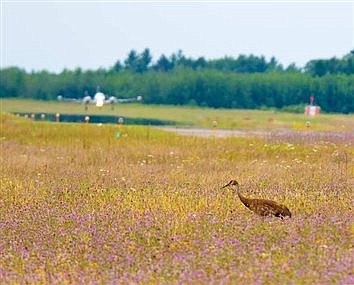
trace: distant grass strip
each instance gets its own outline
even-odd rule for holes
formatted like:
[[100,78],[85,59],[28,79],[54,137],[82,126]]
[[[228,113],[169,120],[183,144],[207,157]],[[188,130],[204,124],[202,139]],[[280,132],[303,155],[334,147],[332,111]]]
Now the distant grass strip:
[[109,105],[105,105],[101,110],[93,105],[89,105],[89,110],[86,112],[83,105],[77,103],[57,102],[11,99],[1,99],[1,110],[4,112],[20,112],[80,114],[85,115],[109,115],[120,116],[128,118],[137,118],[154,119],[170,121],[175,121],[178,125],[209,128],[213,128],[213,121],[217,122],[217,128],[236,129],[306,129],[306,122],[310,121],[312,130],[351,131],[354,129],[354,115],[334,115],[322,114],[317,117],[308,117],[302,114],[296,114],[272,111],[250,110],[201,108],[194,107],[176,106],[133,104],[117,104],[113,111]]

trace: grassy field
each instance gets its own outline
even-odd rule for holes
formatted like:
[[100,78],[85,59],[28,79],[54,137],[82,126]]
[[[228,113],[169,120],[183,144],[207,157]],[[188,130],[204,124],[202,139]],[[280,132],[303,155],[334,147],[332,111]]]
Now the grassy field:
[[[31,121],[1,114],[0,256],[0,284],[230,284],[354,284],[353,219],[354,149],[352,141],[343,136],[319,141],[314,135],[299,143],[297,138],[287,137],[282,140],[255,138],[200,138],[180,136],[147,127],[129,126],[125,129],[127,136],[115,138],[115,125],[62,124]],[[293,214],[292,219],[262,218],[247,210],[232,192],[219,188],[232,179],[236,179],[242,184],[244,196],[268,198],[287,205]]]
[[294,114],[272,111],[224,109],[197,108],[187,107],[133,104],[120,104],[116,105],[115,110],[111,110],[111,106],[105,105],[101,110],[93,105],[89,105],[89,109],[86,113],[82,104],[75,103],[9,99],[1,99],[1,108],[3,112],[54,113],[77,114],[114,115],[126,117],[156,119],[174,121],[187,126],[210,128],[215,119],[218,123],[218,128],[239,129],[301,129],[306,129],[305,125],[306,121],[311,121],[311,129],[316,130],[329,131],[352,131],[354,128],[354,115],[331,115],[325,114],[312,118],[310,118],[302,114]]

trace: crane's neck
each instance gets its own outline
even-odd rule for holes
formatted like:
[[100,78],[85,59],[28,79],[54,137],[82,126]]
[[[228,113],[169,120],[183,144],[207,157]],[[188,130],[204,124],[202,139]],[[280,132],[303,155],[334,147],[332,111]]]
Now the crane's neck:
[[233,189],[237,194],[242,203],[244,203],[248,208],[248,199],[241,194],[241,189],[239,188],[242,188],[238,185],[235,185],[233,188]]

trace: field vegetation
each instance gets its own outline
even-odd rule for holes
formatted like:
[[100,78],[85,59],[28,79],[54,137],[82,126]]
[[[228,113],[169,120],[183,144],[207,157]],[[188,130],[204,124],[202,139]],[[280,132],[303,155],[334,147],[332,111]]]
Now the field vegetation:
[[[295,137],[201,138],[181,136],[148,127],[125,126],[125,135],[117,139],[114,135],[117,125],[72,124],[37,122],[2,114],[1,119],[0,253],[0,283],[7,284],[190,284],[348,284],[354,283],[353,218],[354,149],[352,132],[332,137],[330,132],[325,139],[316,137],[316,132],[307,133],[302,141]],[[242,184],[244,196],[268,198],[287,205],[294,216],[290,219],[283,219],[258,217],[243,206],[233,192],[220,187],[232,179],[236,179]]]

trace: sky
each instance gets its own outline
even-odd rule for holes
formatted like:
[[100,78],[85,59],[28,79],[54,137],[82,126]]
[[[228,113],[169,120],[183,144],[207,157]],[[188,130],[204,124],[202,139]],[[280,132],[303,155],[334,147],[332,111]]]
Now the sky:
[[17,66],[28,71],[46,70],[52,72],[60,72],[65,68],[73,70],[78,67],[85,69],[111,68],[117,60],[124,62],[130,50],[134,49],[139,53],[149,47],[155,61],[163,54],[169,56],[181,49],[184,55],[195,59],[203,55],[207,60],[231,56],[236,58],[241,54],[248,55],[265,56],[268,60],[273,56],[284,66],[294,63],[301,68],[310,60],[322,58],[341,57],[350,52],[354,47],[354,1],[254,1],[152,1],[59,1],[1,0],[1,67]]

